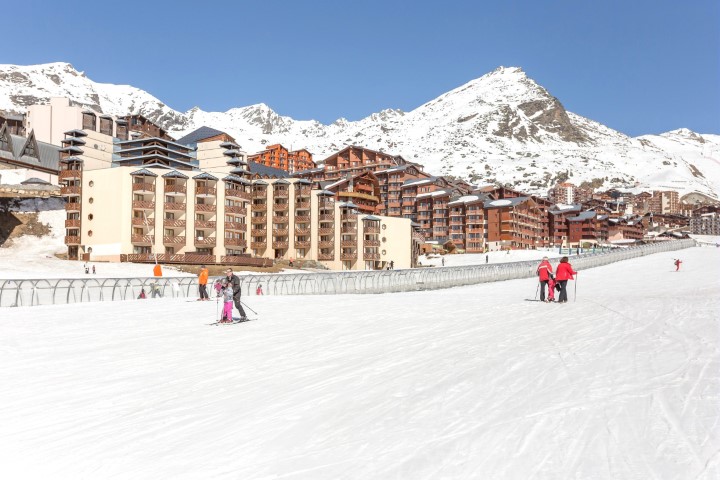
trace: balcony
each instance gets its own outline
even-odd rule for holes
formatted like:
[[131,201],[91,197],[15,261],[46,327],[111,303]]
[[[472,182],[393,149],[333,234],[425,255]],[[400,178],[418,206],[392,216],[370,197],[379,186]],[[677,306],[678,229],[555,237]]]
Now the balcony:
[[289,248],[289,242],[287,241],[274,241],[272,245],[273,245],[273,249],[278,250],[285,250]]
[[216,196],[216,187],[197,186],[195,191],[196,195],[196,196],[203,197],[212,197]]
[[224,245],[227,246],[232,246],[244,248],[247,247],[247,242],[245,239],[235,238],[225,238],[224,241]]
[[172,194],[185,195],[187,191],[187,189],[186,185],[172,184],[167,184],[164,188],[166,194]]
[[247,214],[247,209],[240,206],[225,206],[225,212],[228,213],[237,214],[246,216]]
[[198,212],[215,212],[216,210],[216,205],[214,204],[197,204],[196,202],[195,207],[195,211]]
[[364,260],[380,260],[380,254],[376,252],[372,253],[365,252],[363,255]]
[[341,222],[353,223],[357,221],[357,215],[355,214],[342,214],[341,217]]
[[266,237],[267,235],[268,230],[264,229],[251,229],[251,236],[256,237]]
[[274,215],[272,218],[273,223],[281,224],[285,224],[289,223],[289,217],[287,216],[282,216]]
[[66,245],[80,245],[81,241],[80,240],[80,236],[65,236],[64,241]]
[[310,209],[310,202],[296,202],[295,205],[295,209],[298,210],[305,210]]
[[68,202],[65,204],[65,208],[66,212],[79,212],[81,209],[81,203],[79,202]]
[[254,212],[263,212],[267,211],[267,204],[263,203],[253,203],[250,209]]
[[[184,254],[184,263],[191,264],[210,264],[215,263],[215,256],[213,255],[192,253]],[[157,260],[162,261],[160,258]],[[162,257],[159,254],[158,257]]]
[[333,236],[334,234],[334,228],[332,227],[322,227],[318,229],[318,235],[328,235]]
[[224,226],[225,230],[234,230],[241,231],[245,230],[246,226],[246,224],[237,222],[225,222]]
[[308,240],[303,240],[301,241],[295,240],[294,244],[296,249],[303,248],[310,248],[311,244],[312,243]]
[[154,210],[155,208],[155,202],[142,200],[136,200],[132,201],[132,208],[138,210]]
[[163,244],[168,245],[184,245],[185,243],[185,236],[176,236],[172,235],[174,236],[164,236],[163,239]]
[[287,203],[277,203],[273,204],[273,210],[275,211],[284,212],[289,210],[289,204]]
[[333,241],[319,241],[318,243],[318,247],[321,248],[334,248],[335,242]]
[[61,195],[66,196],[79,196],[81,193],[81,187],[79,186],[61,186],[60,191]]
[[357,260],[358,257],[356,252],[342,252],[340,256],[340,259],[344,261],[352,261]]
[[147,218],[139,217],[132,217],[131,220],[131,225],[134,226],[145,226],[150,227],[154,226],[154,221],[155,221],[154,217]]
[[214,237],[196,237],[194,240],[194,244],[197,246],[215,246],[216,244],[216,238]]
[[244,199],[249,201],[251,199],[251,195],[249,193],[239,189],[226,188],[225,191],[225,197],[228,198],[233,198]]
[[318,253],[318,260],[331,261],[335,258],[333,253]]
[[186,204],[184,203],[168,202],[164,203],[164,210],[167,211],[185,211],[186,209]]
[[304,215],[299,215],[295,217],[295,223],[298,224],[305,224],[310,223],[311,219],[310,216]]
[[251,224],[255,225],[266,224],[267,222],[267,217],[265,216],[253,216],[255,217],[251,217]]
[[164,228],[185,228],[186,224],[186,220],[174,219],[164,219],[163,224]]
[[366,225],[364,228],[364,232],[368,234],[379,234],[380,232],[380,227],[378,226],[372,226]]
[[60,181],[70,179],[80,179],[82,175],[82,170],[61,170],[59,173],[58,178]]
[[306,186],[304,187],[298,187],[296,186],[295,192],[295,196],[298,197],[307,197],[309,196],[311,192],[311,188]]
[[194,224],[195,228],[210,229],[215,229],[216,227],[216,222],[214,221],[200,220],[195,220]]
[[311,229],[309,228],[304,228],[297,226],[296,226],[294,231],[296,235],[310,235]]
[[152,235],[131,235],[131,243],[135,244],[146,245],[150,245],[154,243],[154,236]]
[[251,248],[256,249],[262,250],[266,248],[267,244],[265,241],[260,242],[258,241],[255,241],[251,242]]
[[65,228],[80,228],[81,224],[81,220],[79,219],[66,219],[65,222]]
[[289,232],[289,229],[285,228],[283,229],[276,229],[272,230],[273,235],[276,237],[284,237],[288,236]]
[[277,198],[288,198],[289,196],[289,191],[286,189],[276,189],[274,192],[274,197]]
[[148,183],[142,182],[140,183],[133,183],[132,186],[132,190],[133,192],[142,193],[154,193],[155,191],[155,185],[152,183]]
[[341,247],[345,247],[349,248],[356,247],[357,245],[357,241],[353,240],[341,240],[340,245],[341,243]]
[[346,234],[356,234],[357,232],[357,227],[353,226],[345,226],[341,227],[341,233]]
[[379,241],[381,240],[371,239],[365,239],[363,243],[365,247],[379,247],[381,242]]

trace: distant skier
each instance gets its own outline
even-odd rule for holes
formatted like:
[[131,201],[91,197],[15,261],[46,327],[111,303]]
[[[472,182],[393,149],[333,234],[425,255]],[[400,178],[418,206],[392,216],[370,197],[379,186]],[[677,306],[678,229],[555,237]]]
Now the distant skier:
[[444,256],[441,260],[442,266],[445,266],[445,259]]
[[96,274],[96,268],[94,264],[92,267],[92,274]]
[[557,268],[556,272],[555,279],[560,286],[560,291],[558,303],[567,303],[567,292],[566,288],[568,280],[572,280],[574,279],[573,275],[579,273],[572,269],[572,267],[568,260],[567,256],[561,258],[560,263]]
[[202,265],[198,276],[199,294],[199,301],[205,301],[209,300],[207,289],[207,285],[209,272],[205,265]]
[[545,256],[539,265],[536,270],[540,284],[540,300],[544,303],[546,298],[545,293],[546,286],[549,286],[548,282],[553,273],[553,269],[549,261],[547,256]]
[[674,265],[676,266],[676,271],[679,271],[680,267],[680,266],[682,262],[680,259],[675,259]]
[[263,295],[263,293],[262,284],[258,284],[258,287],[256,289],[256,295]]

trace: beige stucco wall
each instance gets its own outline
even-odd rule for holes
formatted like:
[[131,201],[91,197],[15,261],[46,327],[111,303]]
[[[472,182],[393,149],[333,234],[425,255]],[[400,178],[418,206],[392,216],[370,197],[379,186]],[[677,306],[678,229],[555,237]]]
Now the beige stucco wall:
[[26,115],[26,127],[27,131],[33,130],[38,141],[59,145],[64,136],[64,132],[74,129],[78,129],[82,128],[82,108],[70,105],[69,99],[61,97],[52,97],[48,105],[33,105],[28,107]]
[[[226,150],[219,145],[224,142],[219,141],[203,142],[198,143],[196,152],[199,168],[202,170],[212,174],[226,174],[235,167],[227,164],[229,157],[222,153]],[[244,154],[240,158],[246,161],[246,155]]]
[[86,142],[84,146],[78,147],[83,150],[83,154],[78,156],[84,160],[83,168],[85,171],[110,168],[112,162],[113,148],[113,137],[90,130],[84,130],[87,136],[81,138]]
[[[107,169],[84,172],[82,181],[81,242],[81,253],[88,253],[92,247],[91,260],[96,261],[119,261],[120,253],[132,253],[132,246],[130,242],[131,226],[131,201],[132,197],[129,173],[131,169],[127,167]],[[94,217],[89,221],[89,215]]]

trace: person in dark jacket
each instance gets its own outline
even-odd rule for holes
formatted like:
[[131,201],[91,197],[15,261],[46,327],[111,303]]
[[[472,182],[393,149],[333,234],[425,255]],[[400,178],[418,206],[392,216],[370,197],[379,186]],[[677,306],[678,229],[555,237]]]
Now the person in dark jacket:
[[567,291],[566,289],[568,280],[574,280],[573,276],[579,272],[574,271],[566,256],[561,258],[560,263],[557,268],[555,278],[560,288],[558,303],[567,303]]
[[233,293],[233,299],[235,307],[237,308],[241,316],[240,321],[246,321],[247,317],[241,303],[241,291],[239,278],[233,274],[232,268],[228,268],[226,271],[226,277],[228,282],[232,289]]
[[536,273],[538,276],[540,284],[540,299],[543,303],[546,301],[545,293],[548,282],[553,273],[553,269],[549,261],[547,256],[543,257],[543,258],[536,271]]

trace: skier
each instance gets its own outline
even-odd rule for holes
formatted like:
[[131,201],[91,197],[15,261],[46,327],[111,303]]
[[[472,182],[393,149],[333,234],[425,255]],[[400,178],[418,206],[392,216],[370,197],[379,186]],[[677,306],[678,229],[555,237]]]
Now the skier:
[[224,278],[222,285],[223,309],[222,318],[218,321],[221,323],[231,323],[233,320],[232,316],[233,304],[233,292],[232,287],[228,280]]
[[143,288],[141,288],[141,291],[138,297],[138,299],[145,299],[146,297],[146,293],[143,286]]
[[682,262],[680,259],[675,259],[674,265],[676,266],[676,271],[679,271],[680,266]]
[[92,267],[92,273],[95,274],[96,274],[96,268],[94,264]]
[[263,295],[262,284],[258,284],[258,287],[256,289],[256,295]]
[[574,279],[573,275],[579,273],[572,269],[572,267],[568,260],[567,256],[561,258],[560,263],[557,268],[556,272],[555,279],[560,286],[560,291],[558,303],[567,303],[567,292],[566,288],[568,280],[572,280]]
[[445,260],[443,257],[441,260],[442,266],[445,266]]
[[199,301],[205,301],[209,300],[207,289],[207,284],[209,272],[205,265],[202,265],[198,278],[199,290],[199,294],[200,296]]
[[549,286],[549,280],[553,273],[553,269],[549,261],[547,256],[545,256],[537,268],[536,273],[538,276],[540,284],[540,300],[545,303],[545,292],[546,286]]
[[551,272],[549,276],[547,284],[548,284],[548,292],[547,303],[551,303],[555,301],[555,292],[556,284],[554,276]]
[[233,294],[233,299],[235,306],[238,310],[241,316],[240,319],[242,321],[246,321],[247,317],[241,303],[241,291],[239,278],[233,274],[232,268],[228,268],[226,271],[226,279],[231,287]]

